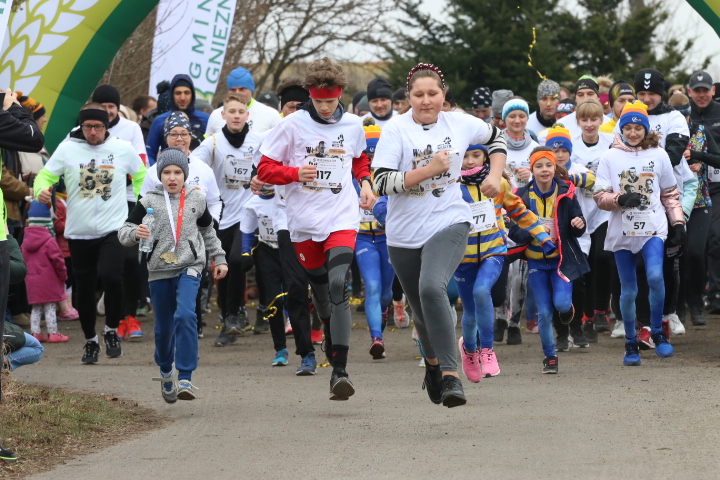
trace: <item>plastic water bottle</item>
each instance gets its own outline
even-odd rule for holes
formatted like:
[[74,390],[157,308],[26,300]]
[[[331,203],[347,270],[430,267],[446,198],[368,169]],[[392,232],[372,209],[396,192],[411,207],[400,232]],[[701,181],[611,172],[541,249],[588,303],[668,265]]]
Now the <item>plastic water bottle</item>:
[[147,213],[143,220],[143,224],[149,228],[150,232],[150,237],[145,239],[140,239],[139,248],[141,252],[148,252],[152,251],[154,238],[153,232],[154,228],[154,209],[148,207]]

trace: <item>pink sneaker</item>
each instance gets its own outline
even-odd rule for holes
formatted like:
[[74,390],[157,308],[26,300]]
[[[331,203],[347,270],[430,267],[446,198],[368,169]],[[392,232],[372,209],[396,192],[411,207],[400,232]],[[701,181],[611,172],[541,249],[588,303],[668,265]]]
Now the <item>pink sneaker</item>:
[[373,359],[382,359],[386,357],[384,342],[382,339],[375,337],[371,346],[369,352]]
[[539,330],[538,329],[538,321],[536,320],[527,320],[526,322],[526,326],[528,333],[538,334]]
[[459,341],[459,348],[461,353],[463,373],[470,381],[476,383],[480,382],[482,375],[480,360],[480,353],[478,352],[468,353],[464,347],[464,339],[461,337]]
[[48,341],[47,337],[44,334],[40,333],[35,333],[31,335],[37,340],[42,343],[44,343]]
[[49,343],[61,343],[69,341],[69,337],[59,332],[58,333],[50,334],[48,340]]
[[79,318],[79,314],[75,308],[71,307],[71,308],[64,312],[60,312],[57,317],[59,321],[65,321],[76,320]]
[[500,370],[496,355],[493,348],[486,348],[481,350],[480,355],[480,364],[481,362],[483,376],[487,377],[491,377],[496,376],[500,373]]

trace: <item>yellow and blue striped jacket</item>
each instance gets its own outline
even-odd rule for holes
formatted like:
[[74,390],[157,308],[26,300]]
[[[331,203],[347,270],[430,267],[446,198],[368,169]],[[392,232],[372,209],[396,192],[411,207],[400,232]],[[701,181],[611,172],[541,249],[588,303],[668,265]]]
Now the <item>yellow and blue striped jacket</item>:
[[[553,218],[555,224],[557,233],[557,224],[555,211],[558,192],[558,187],[556,182],[553,183],[553,188],[549,193],[545,194],[536,189],[536,185],[533,181],[528,187],[529,208],[537,217]],[[557,248],[551,255],[545,255],[541,243],[534,238],[528,246],[525,252],[527,258],[532,259],[539,260],[558,257],[560,254]]]
[[[494,199],[496,218],[498,227],[489,229],[481,232],[469,235],[464,258],[461,263],[478,263],[489,256],[498,255],[505,255],[507,251],[507,234],[502,212],[504,207],[508,217],[520,227],[542,242],[550,238],[549,237],[535,215],[527,209],[521,199],[512,192],[511,187],[505,178],[501,179],[500,193]],[[463,198],[467,203],[474,203],[488,199],[481,193],[479,185],[460,184]]]

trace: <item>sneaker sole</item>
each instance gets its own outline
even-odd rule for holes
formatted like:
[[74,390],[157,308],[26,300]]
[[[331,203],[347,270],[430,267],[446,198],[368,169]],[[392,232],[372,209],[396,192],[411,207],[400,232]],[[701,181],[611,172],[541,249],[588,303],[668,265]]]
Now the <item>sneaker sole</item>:
[[296,376],[312,376],[316,374],[316,371],[303,370],[299,370],[297,371],[296,372]]
[[191,401],[196,399],[196,396],[191,392],[186,390],[184,391],[179,391],[177,395],[177,399],[180,400]]
[[339,379],[331,389],[331,393],[330,400],[341,401],[347,400],[355,393],[355,389],[348,379],[343,377]]
[[641,361],[639,358],[637,361],[633,360],[634,361],[628,361],[624,360],[623,363],[624,366],[639,366],[641,365]]
[[140,341],[142,340],[144,336],[142,335],[132,335],[126,338],[130,340],[131,341]]
[[442,405],[448,408],[452,408],[464,405],[468,402],[465,397],[459,395],[451,394],[442,398]]
[[595,327],[595,331],[598,333],[606,332],[610,332],[612,329],[611,325],[609,323],[606,325],[598,325],[596,322]]
[[385,358],[385,350],[384,345],[377,344],[373,344],[370,349],[369,352],[373,359],[377,360]]
[[273,361],[272,366],[287,366],[288,364],[288,362],[286,360],[283,364],[283,362],[274,362]]
[[234,335],[238,336],[243,335],[246,333],[239,327],[229,327],[227,333],[230,335]]
[[97,358],[94,358],[90,359],[82,359],[82,363],[85,364],[96,364],[98,363],[98,359]]
[[118,358],[124,355],[122,351],[118,353],[112,352],[114,353],[108,352],[106,352],[106,356],[109,358]]
[[543,369],[542,374],[557,374],[559,373],[558,370],[547,370],[549,371],[544,370]]
[[176,403],[177,399],[177,395],[174,396],[169,398],[162,394],[162,397],[165,402],[169,404],[173,404]]

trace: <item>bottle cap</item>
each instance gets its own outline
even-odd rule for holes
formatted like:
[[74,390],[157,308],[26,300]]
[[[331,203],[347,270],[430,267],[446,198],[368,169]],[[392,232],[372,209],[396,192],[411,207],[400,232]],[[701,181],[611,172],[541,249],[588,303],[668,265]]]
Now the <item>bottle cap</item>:
[[148,214],[152,214],[154,213],[154,209],[152,208],[148,208],[147,211]]

